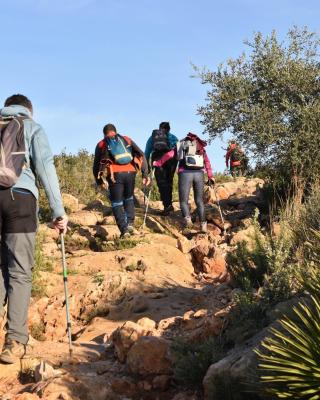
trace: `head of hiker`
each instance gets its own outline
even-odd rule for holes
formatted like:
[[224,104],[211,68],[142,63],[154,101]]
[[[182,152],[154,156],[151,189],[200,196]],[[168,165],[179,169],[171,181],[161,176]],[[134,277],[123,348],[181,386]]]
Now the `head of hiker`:
[[169,122],[161,122],[159,125],[159,129],[161,129],[165,131],[167,135],[170,131],[170,126]]
[[116,136],[117,135],[117,131],[115,126],[112,124],[107,124],[103,129],[104,136],[107,138],[111,138]]
[[31,102],[26,96],[20,94],[16,94],[9,97],[5,100],[4,107],[18,106],[22,106],[26,108],[30,111],[31,115],[33,114],[33,106]]
[[229,145],[230,149],[232,149],[236,148],[237,144],[236,145],[236,141],[232,140],[230,143],[230,147]]

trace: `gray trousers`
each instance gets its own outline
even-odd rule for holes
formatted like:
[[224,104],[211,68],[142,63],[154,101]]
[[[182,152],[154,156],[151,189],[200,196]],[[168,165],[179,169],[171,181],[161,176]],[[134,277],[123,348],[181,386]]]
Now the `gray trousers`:
[[204,199],[203,201],[204,193],[204,175],[203,171],[186,171],[179,173],[179,184],[178,182],[179,190],[179,198],[181,211],[183,217],[190,217],[190,213],[189,204],[188,204],[191,187],[193,187],[194,195],[194,199],[197,207],[197,211],[200,222],[205,222],[205,216]]
[[1,258],[0,262],[1,266],[0,293],[0,310],[7,304],[7,327],[6,339],[14,340],[24,344],[28,343],[28,309],[31,295],[32,279],[32,269],[34,262],[34,252],[35,238],[37,226],[37,203],[35,198],[29,191],[18,189],[11,191],[10,189],[0,190],[0,216],[1,238]]

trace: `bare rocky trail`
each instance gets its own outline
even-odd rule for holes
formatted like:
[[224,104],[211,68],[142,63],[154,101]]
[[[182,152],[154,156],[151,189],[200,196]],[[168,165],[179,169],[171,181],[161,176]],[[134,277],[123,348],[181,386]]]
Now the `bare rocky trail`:
[[[228,182],[206,191],[207,213],[209,224],[209,234],[200,234],[195,230],[182,234],[178,209],[171,217],[157,217],[158,202],[152,202],[146,229],[140,230],[143,214],[143,194],[136,191],[137,211],[137,232],[130,240],[119,240],[117,228],[114,223],[110,208],[98,200],[86,206],[79,205],[77,200],[68,194],[64,196],[66,206],[70,211],[71,232],[66,236],[67,260],[69,271],[69,295],[73,341],[73,357],[69,359],[66,335],[66,324],[60,249],[55,232],[43,224],[40,229],[41,248],[48,266],[41,273],[37,283],[42,287],[38,296],[32,299],[29,315],[32,348],[29,355],[20,365],[0,366],[0,391],[1,399],[108,399],[172,399],[176,400],[195,399],[194,395],[180,392],[172,383],[172,375],[174,360],[170,347],[174,338],[181,336],[191,341],[200,341],[208,337],[220,335],[227,323],[227,316],[233,301],[234,289],[231,284],[225,260],[226,252],[240,240],[250,240],[250,222],[257,206],[261,204],[261,189],[264,183],[258,179],[247,180],[240,178],[235,182]],[[219,213],[216,195],[220,200],[225,218],[224,225]]]

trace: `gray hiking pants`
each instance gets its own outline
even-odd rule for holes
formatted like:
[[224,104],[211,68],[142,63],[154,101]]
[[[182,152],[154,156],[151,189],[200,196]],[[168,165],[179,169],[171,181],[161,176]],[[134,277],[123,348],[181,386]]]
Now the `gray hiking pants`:
[[189,203],[189,198],[191,187],[193,187],[194,195],[194,199],[197,207],[197,211],[200,222],[205,222],[205,213],[203,195],[204,197],[204,175],[203,171],[185,171],[179,173],[179,181],[178,185],[179,187],[179,198],[181,211],[183,217],[190,217],[190,211],[188,201]]
[[30,300],[32,283],[32,269],[34,261],[34,253],[35,237],[37,226],[37,203],[35,198],[31,192],[23,189],[14,189],[11,193],[11,189],[0,189],[0,217],[1,239],[1,258],[0,262],[1,266],[0,289],[0,315],[3,310],[3,306],[7,303],[7,329],[6,338],[17,341],[24,344],[28,343],[28,309]]

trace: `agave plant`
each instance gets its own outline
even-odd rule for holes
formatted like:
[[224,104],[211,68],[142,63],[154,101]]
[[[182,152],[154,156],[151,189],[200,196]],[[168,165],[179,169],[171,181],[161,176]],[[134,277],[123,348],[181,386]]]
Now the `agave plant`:
[[286,317],[280,321],[281,329],[273,329],[271,337],[262,342],[262,350],[256,351],[259,357],[260,362],[259,367],[261,371],[261,381],[266,392],[281,399],[304,399],[315,400],[320,399],[320,303],[319,298],[312,295],[310,304],[301,304],[293,309],[296,316],[295,320]]

